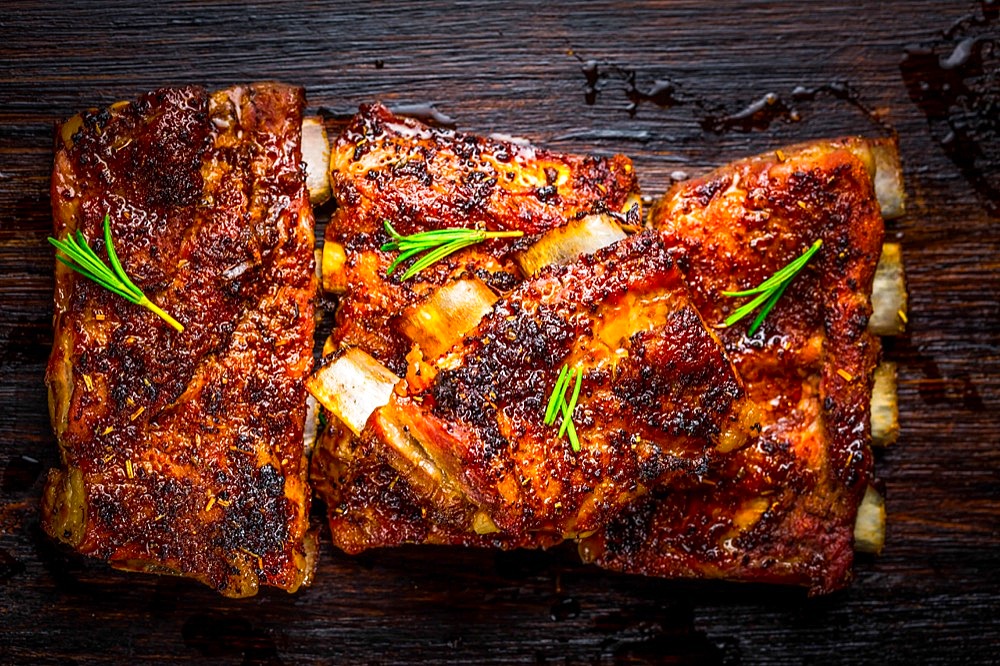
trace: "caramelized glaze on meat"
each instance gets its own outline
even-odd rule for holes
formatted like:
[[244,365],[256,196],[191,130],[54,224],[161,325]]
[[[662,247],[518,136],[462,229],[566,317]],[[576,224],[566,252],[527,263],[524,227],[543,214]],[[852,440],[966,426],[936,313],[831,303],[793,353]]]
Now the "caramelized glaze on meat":
[[[424,492],[448,523],[480,532],[498,531],[518,541],[537,531],[567,538],[599,528],[625,505],[652,487],[684,485],[700,478],[712,458],[741,445],[752,425],[742,406],[743,388],[719,344],[690,303],[681,276],[656,235],[651,232],[627,239],[568,266],[550,267],[496,303],[480,324],[438,363],[438,373],[426,389],[394,399],[374,416],[373,432],[392,451],[386,456],[418,492]],[[558,438],[559,427],[542,424],[548,400],[563,364],[583,372],[580,397],[573,419],[582,450],[574,452],[567,438]],[[470,504],[481,512],[468,516]]]
[[[476,276],[497,292],[508,291],[521,280],[512,256],[544,232],[591,213],[631,214],[638,222],[637,181],[630,161],[622,155],[606,158],[559,154],[517,143],[428,127],[413,119],[395,116],[384,105],[365,105],[336,140],[331,151],[331,182],[338,207],[326,229],[325,242],[342,246],[345,257],[343,287],[331,341],[333,347],[359,346],[399,374],[404,373],[410,344],[393,319],[405,308],[426,297],[431,290],[458,276]],[[492,240],[450,256],[406,282],[384,276],[395,255],[377,251],[389,238],[383,227],[386,220],[402,235],[453,227],[526,232],[520,240]]]
[[761,437],[711,469],[702,487],[642,502],[580,548],[586,559],[615,570],[665,576],[708,577],[800,584],[819,594],[844,586],[851,574],[853,527],[857,508],[872,474],[869,427],[872,376],[880,351],[879,341],[867,331],[872,281],[883,238],[883,225],[872,184],[873,167],[861,141],[849,140],[810,144],[737,162],[676,187],[651,211],[651,219],[687,276],[697,308],[708,323],[719,324],[744,300],[724,297],[720,292],[750,289],[801,254],[819,237],[823,247],[796,278],[753,337],[745,335],[751,318],[718,332],[744,380],[761,421]]
[[[381,361],[402,377],[407,371],[411,344],[400,317],[428,300],[434,291],[459,279],[477,279],[501,296],[524,280],[513,255],[531,245],[544,232],[592,214],[609,214],[633,225],[639,221],[638,184],[630,161],[622,156],[603,158],[560,154],[514,142],[430,128],[414,120],[395,116],[382,105],[364,106],[332,146],[331,181],[338,206],[326,230],[325,243],[341,247],[344,256],[338,310],[327,349],[358,347]],[[423,499],[428,491],[412,488],[379,451],[361,441],[333,422],[320,434],[310,476],[319,496],[326,501],[334,543],[348,552],[404,542],[514,544],[500,535],[480,535],[450,526],[437,516],[437,508]],[[489,241],[466,249],[443,260],[404,283],[385,273],[394,256],[378,249],[389,239],[382,225],[387,219],[401,235],[442,228],[462,227],[525,231],[524,238]]]
[[[386,460],[384,446],[373,447],[373,438],[359,439],[336,419],[330,419],[311,458],[311,481],[318,495],[327,502],[333,544],[348,554],[356,554],[369,549],[411,543],[507,548],[552,545],[562,539],[543,541],[544,535],[532,535],[532,539],[517,541],[499,533],[478,534],[461,526],[455,526],[455,515],[444,515],[426,493],[415,487]],[[474,507],[466,506],[470,513]]]
[[103,111],[82,114],[63,126],[52,181],[55,234],[63,238],[79,228],[99,255],[105,254],[101,223],[108,213],[117,252],[126,271],[147,296],[186,326],[180,334],[150,312],[120,298],[59,264],[56,271],[55,341],[47,372],[53,423],[60,445],[63,468],[51,471],[45,491],[43,527],[85,555],[106,559],[115,567],[190,575],[229,596],[247,596],[263,584],[293,591],[311,578],[313,537],[307,533],[309,500],[302,441],[306,407],[303,380],[312,367],[314,293],[313,222],[301,166],[300,131],[304,97],[301,89],[275,84],[261,84],[209,93],[199,88],[163,89]]

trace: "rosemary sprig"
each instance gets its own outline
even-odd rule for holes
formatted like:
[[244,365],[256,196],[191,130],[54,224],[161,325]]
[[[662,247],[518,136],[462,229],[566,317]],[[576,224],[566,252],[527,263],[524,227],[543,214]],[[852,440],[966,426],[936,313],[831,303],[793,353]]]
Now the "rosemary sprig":
[[756,295],[753,299],[742,305],[725,320],[723,327],[728,327],[739,321],[762,305],[763,306],[747,331],[747,335],[751,337],[755,333],[790,283],[822,245],[822,239],[817,239],[808,250],[753,289],[735,292],[723,291],[723,295],[729,297],[742,297]]
[[63,264],[112,292],[131,302],[146,308],[158,315],[180,333],[185,327],[147,298],[126,274],[116,254],[111,236],[109,214],[104,217],[104,236],[107,253],[111,264],[110,269],[89,246],[81,231],[77,229],[75,235],[70,235],[64,242],[49,236],[48,241],[63,254],[56,253],[56,258]]
[[[579,441],[572,419],[582,386],[582,370],[576,368],[572,369],[564,364],[558,377],[549,400],[543,421],[544,425],[553,425],[560,411],[563,418],[557,437],[561,438],[567,433],[569,437],[573,452],[579,452],[581,448]],[[565,392],[575,377],[575,385],[570,399],[567,404]]]
[[387,275],[391,275],[401,263],[418,254],[427,252],[418,259],[403,273],[401,280],[406,280],[445,257],[457,251],[488,239],[520,237],[524,235],[523,231],[490,232],[478,229],[454,228],[426,231],[406,236],[400,235],[391,225],[389,221],[385,219],[384,224],[386,231],[393,240],[381,246],[381,251],[396,251],[400,253],[388,268]]

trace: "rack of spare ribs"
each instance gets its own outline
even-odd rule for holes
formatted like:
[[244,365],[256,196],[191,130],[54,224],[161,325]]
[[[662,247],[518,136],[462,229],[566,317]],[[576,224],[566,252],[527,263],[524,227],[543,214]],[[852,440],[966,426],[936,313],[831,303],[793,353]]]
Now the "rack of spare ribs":
[[[52,186],[56,236],[80,229],[92,240],[109,214],[125,269],[155,302],[168,305],[186,328],[182,333],[63,267],[57,268],[55,342],[47,378],[64,467],[49,474],[43,526],[52,536],[118,567],[189,575],[235,597],[269,584],[292,591],[311,579],[314,550],[306,475],[326,507],[333,543],[348,554],[407,542],[530,549],[574,541],[584,562],[626,573],[795,584],[823,594],[849,582],[855,550],[880,551],[885,508],[875,485],[871,447],[896,437],[895,367],[882,362],[879,336],[901,332],[907,309],[898,245],[883,245],[884,220],[903,213],[902,182],[894,141],[851,138],[813,142],[742,160],[674,186],[646,213],[629,158],[558,154],[512,138],[482,137],[429,126],[366,104],[330,145],[318,122],[302,118],[302,91],[273,83],[207,93],[199,89],[163,90],[67,121],[60,133]],[[409,276],[390,245],[392,238],[450,229],[505,232],[443,256]],[[317,204],[332,192],[334,206],[324,239],[319,283],[336,307],[320,361],[312,368],[315,279],[310,193]],[[758,286],[820,241],[820,249],[784,289],[758,327],[726,320],[742,302],[728,295]],[[569,369],[573,407],[552,422],[554,389]],[[306,390],[319,402],[318,439],[309,442],[313,419]]]
[[[881,348],[876,333],[891,333],[899,323],[895,300],[880,304],[883,331],[872,325],[872,286],[883,246],[883,218],[902,213],[901,181],[893,142],[856,139],[816,142],[737,162],[672,188],[644,220],[630,160],[556,154],[521,143],[430,128],[375,105],[364,107],[331,148],[331,183],[338,206],[326,230],[323,283],[339,303],[324,359],[310,385],[328,417],[312,457],[312,483],[327,506],[334,543],[347,552],[411,542],[511,547],[549,546],[573,538],[584,560],[618,571],[673,577],[707,577],[798,584],[818,593],[842,587],[849,579],[854,547],[879,549],[881,498],[872,487],[871,405]],[[493,240],[447,258],[408,280],[386,274],[393,257],[381,251],[385,221],[402,234],[453,227],[524,231],[521,238]],[[818,240],[824,248],[794,281],[758,330],[748,337],[746,323],[719,328],[735,305],[720,293],[754,287]],[[582,445],[579,453],[542,421],[548,395],[566,363],[583,369],[582,392],[574,417]],[[893,395],[876,418],[876,439],[893,438]],[[881,368],[882,385],[892,379],[892,368]]]

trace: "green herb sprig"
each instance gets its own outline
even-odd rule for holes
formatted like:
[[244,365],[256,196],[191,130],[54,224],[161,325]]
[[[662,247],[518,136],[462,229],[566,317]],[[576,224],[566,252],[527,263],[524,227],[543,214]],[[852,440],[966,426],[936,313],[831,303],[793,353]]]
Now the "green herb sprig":
[[[543,421],[544,425],[553,425],[560,411],[562,415],[562,423],[557,436],[561,438],[568,433],[572,450],[578,453],[581,449],[579,441],[572,419],[582,386],[582,370],[575,368],[571,369],[564,364],[558,377],[549,400]],[[575,385],[568,404],[566,400],[566,390],[575,377]]]
[[762,308],[747,331],[747,335],[751,336],[755,333],[788,286],[822,245],[822,239],[818,239],[803,254],[775,273],[755,288],[743,291],[733,292],[723,291],[723,295],[729,297],[742,297],[756,295],[756,297],[741,306],[725,320],[723,327],[728,327],[739,321],[763,304]]
[[400,264],[410,258],[423,252],[428,252],[417,260],[403,273],[401,280],[406,280],[445,257],[457,251],[488,239],[520,237],[524,235],[523,231],[490,232],[477,229],[455,228],[425,231],[407,236],[401,236],[386,219],[384,223],[386,232],[394,239],[380,247],[382,251],[396,251],[400,253],[388,268],[387,275],[391,275]]
[[179,332],[184,331],[184,326],[146,297],[126,274],[116,254],[111,236],[109,214],[104,217],[104,236],[107,253],[111,264],[110,269],[88,245],[85,238],[79,229],[64,241],[49,236],[48,241],[63,254],[56,254],[56,260],[112,292],[131,302],[146,308],[158,315]]

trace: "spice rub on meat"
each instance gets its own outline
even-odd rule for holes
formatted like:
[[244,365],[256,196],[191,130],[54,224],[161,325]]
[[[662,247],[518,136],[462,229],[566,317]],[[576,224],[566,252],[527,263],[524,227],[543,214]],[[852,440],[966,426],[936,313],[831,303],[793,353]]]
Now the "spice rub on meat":
[[676,185],[651,211],[651,220],[687,277],[696,307],[710,324],[718,325],[745,300],[723,296],[722,292],[753,288],[822,238],[822,247],[790,285],[757,332],[748,336],[749,318],[718,332],[742,377],[760,420],[761,436],[710,470],[701,486],[681,492],[665,492],[638,503],[607,528],[580,545],[584,559],[615,570],[659,576],[713,578],[798,584],[820,594],[844,586],[851,576],[855,515],[872,476],[869,425],[873,373],[880,354],[880,341],[867,330],[873,276],[883,243],[883,223],[874,189],[875,159],[867,141],[849,139],[812,143],[736,162],[702,177]]
[[[638,184],[630,159],[620,155],[607,158],[561,154],[521,143],[429,127],[413,119],[397,116],[380,104],[365,105],[335,141],[331,153],[331,184],[338,207],[326,229],[323,272],[324,288],[340,295],[330,346],[335,349],[353,346],[362,348],[397,373],[404,373],[411,342],[399,328],[397,316],[447,282],[463,277],[476,277],[498,294],[511,290],[522,278],[515,256],[543,233],[589,215],[605,214],[636,225],[639,221]],[[407,281],[385,275],[395,256],[378,249],[390,239],[384,228],[387,221],[402,235],[448,228],[472,228],[490,231],[521,231],[526,235],[516,240],[490,240],[445,258]]]
[[[884,236],[879,204],[881,190],[897,194],[890,206],[901,211],[898,170],[886,180],[878,165],[886,147],[864,140],[821,141],[741,161],[674,188],[656,207],[650,219],[661,240],[641,235],[576,266],[527,271],[523,259],[546,239],[589,215],[584,211],[551,228],[484,221],[475,223],[491,230],[524,229],[525,238],[482,243],[435,264],[409,282],[383,276],[393,258],[380,253],[385,218],[404,234],[466,224],[454,201],[469,201],[461,172],[479,163],[444,160],[456,168],[442,189],[428,172],[391,174],[422,141],[437,147],[447,137],[411,121],[390,133],[364,114],[340,140],[347,151],[333,161],[333,179],[347,204],[327,231],[336,270],[323,276],[344,300],[327,350],[333,363],[350,349],[362,350],[390,368],[387,393],[370,420],[349,427],[332,417],[313,460],[313,482],[327,502],[334,543],[348,552],[408,542],[517,547],[548,546],[576,536],[584,559],[614,570],[653,575],[803,584],[816,594],[842,587],[850,577],[855,516],[872,477],[869,428],[872,375],[880,353],[878,340],[867,329],[872,279]],[[573,322],[572,344],[550,343],[559,326],[523,332],[536,307],[560,291],[538,287],[626,261],[629,243],[644,244],[650,255],[680,269],[691,288],[690,303],[723,343],[747,392],[730,405],[749,442],[728,450],[710,439],[679,453],[615,448],[609,433],[637,431],[637,442],[653,442],[641,418],[594,420],[606,377],[586,368],[577,414],[582,451],[540,424],[556,376],[607,302],[588,295],[565,320]],[[725,319],[748,300],[723,295],[753,288],[819,241],[823,243],[750,336],[750,317],[724,329]],[[457,285],[476,282],[493,294],[467,310],[477,315],[452,336],[415,336],[413,326],[424,315],[441,313],[440,295]],[[537,364],[503,354],[528,338],[551,353]],[[371,163],[357,166],[366,134],[376,138]],[[631,318],[603,316],[600,324],[630,326]],[[618,455],[623,466],[597,452]]]
[[79,229],[100,256],[106,254],[101,223],[108,214],[115,248],[126,272],[148,297],[185,325],[181,334],[154,315],[60,265],[56,268],[55,341],[47,372],[52,421],[60,446],[62,468],[50,472],[43,499],[43,529],[83,554],[108,560],[116,568],[191,576],[229,596],[252,596],[262,584],[293,591],[311,579],[315,546],[308,528],[309,496],[302,442],[307,400],[303,382],[312,367],[315,289],[313,220],[301,163],[300,138],[304,95],[300,88],[266,83],[209,93],[199,88],[164,89],[71,119],[60,129],[52,182],[55,235],[62,239]]
[[[727,357],[690,302],[681,275],[655,233],[647,231],[564,266],[551,266],[498,301],[480,323],[435,365],[433,379],[423,377],[424,388],[398,392],[371,419],[366,433],[403,478],[437,508],[439,517],[453,527],[485,534],[497,532],[522,544],[547,533],[551,539],[573,538],[600,528],[621,509],[653,487],[696,485],[715,459],[742,445],[754,424],[743,400],[743,387]],[[565,393],[579,396],[571,417],[575,435],[560,437],[560,423],[570,418],[565,414],[552,425],[542,423],[550,397],[563,366],[580,374],[579,392],[571,379]]]
[[[428,365],[451,348],[452,341],[474,325],[495,300],[513,289],[526,277],[518,258],[547,233],[600,217],[613,226],[639,224],[638,183],[629,159],[619,155],[608,158],[560,154],[507,139],[481,137],[427,126],[377,105],[365,105],[332,145],[331,182],[338,207],[326,229],[323,265],[323,288],[339,297],[336,321],[324,351],[331,359],[347,349],[361,349],[402,377],[425,361]],[[311,478],[318,495],[326,501],[334,543],[349,552],[406,542],[501,544],[500,540],[450,528],[395,469],[328,412],[330,423],[322,430],[312,462]],[[476,228],[492,231],[520,231],[522,238],[489,240],[454,253],[407,280],[399,279],[409,262],[390,277],[385,274],[396,255],[379,249],[391,239],[384,228],[386,220],[403,235],[448,228]],[[429,323],[423,316],[431,307],[460,315]]]

